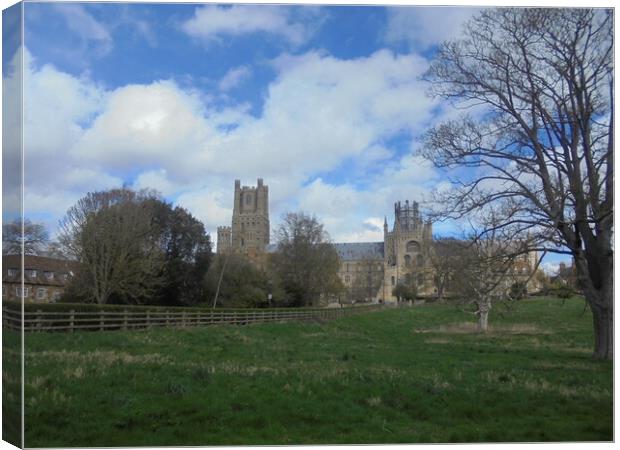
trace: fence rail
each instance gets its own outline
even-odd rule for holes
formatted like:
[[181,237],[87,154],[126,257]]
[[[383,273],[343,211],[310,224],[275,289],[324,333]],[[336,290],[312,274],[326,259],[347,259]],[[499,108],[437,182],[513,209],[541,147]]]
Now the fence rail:
[[255,323],[278,322],[297,320],[331,320],[346,316],[383,309],[386,305],[375,304],[354,307],[301,310],[288,309],[274,310],[260,310],[234,311],[218,310],[178,311],[169,310],[119,311],[77,311],[72,309],[67,311],[26,311],[22,321],[21,312],[3,306],[3,327],[15,330],[21,330],[22,324],[25,332],[50,331],[61,331],[72,332],[78,330],[123,330],[158,327],[190,327],[223,324],[245,325]]

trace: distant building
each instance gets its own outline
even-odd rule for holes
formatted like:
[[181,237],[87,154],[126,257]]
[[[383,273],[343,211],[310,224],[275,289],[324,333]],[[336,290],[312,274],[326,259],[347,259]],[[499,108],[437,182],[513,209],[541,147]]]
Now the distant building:
[[[418,295],[422,297],[433,297],[437,292],[434,281],[434,272],[431,260],[433,249],[432,223],[423,219],[418,203],[406,200],[403,205],[400,201],[394,204],[394,221],[391,232],[388,227],[387,216],[384,221],[384,242],[346,243],[334,243],[335,248],[340,256],[341,264],[338,274],[347,290],[348,301],[381,302],[395,302],[396,298],[391,294],[394,287],[400,283],[415,287]],[[269,219],[268,188],[259,177],[256,187],[241,186],[239,180],[235,180],[234,202],[232,226],[218,227],[217,254],[224,254],[229,252],[244,255],[259,265],[264,264],[266,255],[277,250],[277,246],[269,243]],[[536,262],[536,254],[528,254],[517,260],[511,281],[527,279]]]
[[[25,255],[24,260],[24,274],[23,297],[26,302],[38,302],[45,303],[56,302],[63,294],[66,284],[73,275],[75,262],[66,260],[39,256]],[[2,300],[20,300],[22,295],[22,259],[21,255],[4,255],[2,259]]]
[[218,227],[217,254],[230,252],[243,255],[254,261],[261,259],[270,240],[269,210],[268,203],[268,186],[263,184],[263,180],[259,177],[256,187],[241,186],[240,180],[235,180],[234,202],[232,222],[232,227]]

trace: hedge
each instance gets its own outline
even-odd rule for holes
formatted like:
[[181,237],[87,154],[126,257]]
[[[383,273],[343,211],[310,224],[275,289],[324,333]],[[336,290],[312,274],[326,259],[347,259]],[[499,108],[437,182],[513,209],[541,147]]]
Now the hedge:
[[[137,312],[142,311],[173,311],[177,312],[188,311],[196,312],[197,311],[212,311],[212,308],[204,306],[187,307],[171,306],[141,305],[96,304],[78,303],[31,303],[24,303],[24,312],[35,312],[39,310],[45,312],[60,312],[73,310],[76,312],[96,312],[100,311],[121,312],[125,310]],[[296,308],[217,308],[216,311],[221,312],[239,312],[258,311],[263,312],[270,311],[293,310],[301,310],[306,311],[321,310],[322,308],[297,307]],[[21,302],[12,300],[4,300],[2,306],[14,311],[21,311]]]

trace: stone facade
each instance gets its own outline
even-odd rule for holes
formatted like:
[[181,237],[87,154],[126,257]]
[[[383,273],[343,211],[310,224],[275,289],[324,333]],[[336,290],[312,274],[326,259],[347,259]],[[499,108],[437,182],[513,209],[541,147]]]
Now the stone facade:
[[389,231],[387,217],[384,222],[384,242],[336,244],[342,263],[339,275],[347,289],[360,289],[368,294],[363,296],[364,301],[385,302],[393,302],[397,300],[392,294],[393,288],[400,283],[416,286],[419,296],[432,296],[434,291],[430,253],[432,249],[432,223],[423,220],[418,203],[406,200],[404,204],[397,202],[394,206],[394,223],[391,231]]
[[[341,260],[341,266],[338,274],[347,290],[344,300],[370,302],[395,302],[396,298],[392,294],[393,288],[400,283],[416,287],[417,294],[422,297],[433,297],[436,293],[431,257],[433,249],[432,223],[423,219],[418,203],[406,200],[403,205],[400,201],[394,204],[394,223],[390,232],[386,216],[384,223],[384,242],[356,243],[334,243]],[[235,180],[234,202],[232,226],[218,227],[217,254],[224,254],[229,252],[244,255],[261,267],[265,263],[267,254],[277,251],[276,245],[269,243],[268,188],[259,177],[256,187],[241,186],[239,180]],[[515,279],[524,279],[535,265],[536,254],[527,254],[515,266]]]
[[254,261],[261,259],[270,240],[268,186],[264,185],[263,179],[259,178],[256,187],[241,186],[240,180],[235,180],[233,215],[231,227],[218,227],[217,254],[230,252],[243,255]]

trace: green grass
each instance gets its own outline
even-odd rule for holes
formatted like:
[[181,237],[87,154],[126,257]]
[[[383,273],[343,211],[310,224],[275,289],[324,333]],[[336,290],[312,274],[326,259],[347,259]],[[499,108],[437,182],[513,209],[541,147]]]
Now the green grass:
[[109,446],[391,443],[549,441],[608,441],[613,439],[612,363],[591,360],[592,328],[590,313],[584,310],[583,300],[536,299],[519,302],[511,313],[502,315],[499,306],[491,312],[491,332],[483,336],[470,332],[475,318],[448,305],[432,305],[370,313],[326,323],[291,323],[182,329],[164,329],[133,331],[27,334],[26,339],[26,446]]

